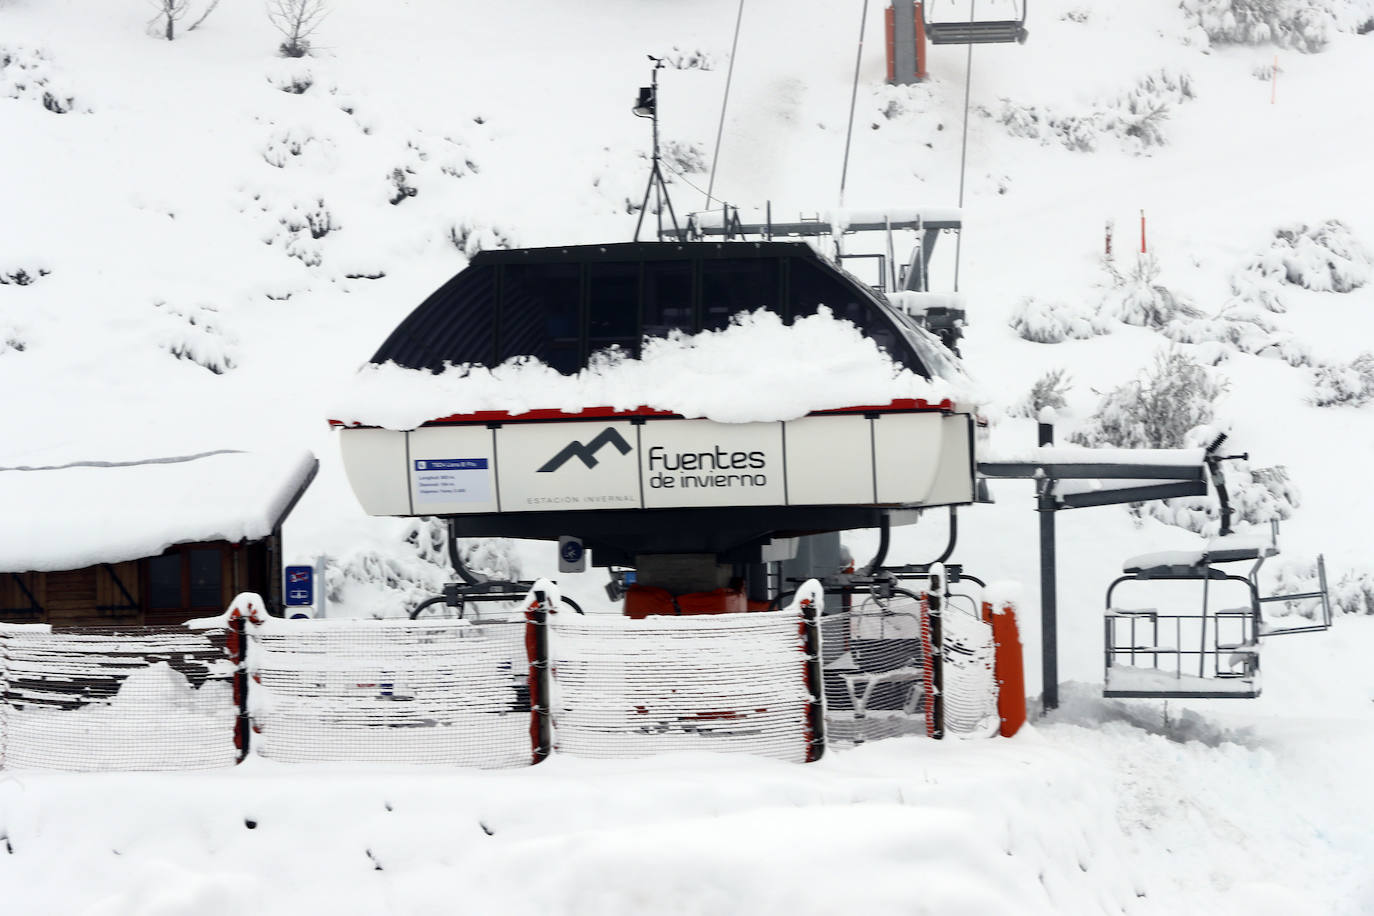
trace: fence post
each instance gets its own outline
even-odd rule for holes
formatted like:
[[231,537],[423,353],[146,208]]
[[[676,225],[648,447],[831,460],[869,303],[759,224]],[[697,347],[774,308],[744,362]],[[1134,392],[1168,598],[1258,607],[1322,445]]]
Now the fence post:
[[236,708],[234,739],[236,751],[236,763],[241,763],[248,755],[250,748],[250,734],[248,704],[248,692],[249,688],[246,658],[247,637],[244,616],[236,605],[230,612],[226,647],[230,660],[234,663],[233,686],[233,697]]
[[921,596],[921,635],[924,669],[923,681],[925,690],[924,702],[927,734],[930,738],[941,740],[944,736],[943,681],[942,658],[942,600],[943,584],[932,574],[932,588]]
[[801,615],[801,629],[805,657],[804,670],[804,682],[810,697],[807,706],[807,763],[819,760],[824,756],[826,741],[822,670],[821,666],[822,650],[819,622],[820,609],[817,602],[808,597],[799,602]]
[[551,751],[550,667],[548,645],[548,617],[549,607],[545,591],[533,591],[533,597],[526,609],[526,649],[529,662],[528,682],[531,712],[530,733],[532,749],[532,763],[537,764],[548,757]]

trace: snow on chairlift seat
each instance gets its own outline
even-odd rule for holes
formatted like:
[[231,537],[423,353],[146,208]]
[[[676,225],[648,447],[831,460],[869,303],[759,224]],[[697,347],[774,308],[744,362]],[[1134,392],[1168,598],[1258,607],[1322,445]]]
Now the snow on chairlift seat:
[[1279,551],[1270,532],[1248,533],[1234,533],[1224,536],[1211,538],[1202,549],[1157,551],[1130,557],[1123,565],[1123,573],[1130,575],[1164,575],[1172,571],[1195,570],[1213,563],[1234,562],[1272,557]]

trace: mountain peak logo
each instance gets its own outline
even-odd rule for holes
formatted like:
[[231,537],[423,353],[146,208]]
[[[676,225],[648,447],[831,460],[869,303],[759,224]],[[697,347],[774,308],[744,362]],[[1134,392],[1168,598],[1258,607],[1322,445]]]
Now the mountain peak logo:
[[585,444],[576,440],[572,441],[538,469],[536,473],[550,473],[556,471],[573,458],[580,459],[587,468],[593,468],[599,463],[596,454],[606,445],[613,445],[621,455],[627,454],[633,449],[615,428],[607,428]]

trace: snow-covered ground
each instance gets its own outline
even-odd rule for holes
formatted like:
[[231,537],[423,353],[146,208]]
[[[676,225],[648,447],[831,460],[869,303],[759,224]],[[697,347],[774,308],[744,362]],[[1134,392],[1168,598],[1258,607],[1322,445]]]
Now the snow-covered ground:
[[[258,4],[226,4],[172,43],[147,36],[148,4],[0,0],[0,467],[129,460],[226,448],[316,452],[321,474],[285,529],[289,562],[329,554],[336,611],[395,614],[443,581],[443,559],[425,523],[365,519],[348,490],[326,420],[348,380],[402,318],[481,247],[627,240],[647,174],[648,124],[628,112],[653,52],[676,65],[660,72],[663,127],[678,209],[703,205],[737,7],[731,0],[484,3],[334,0],[306,59],[276,57],[279,38]],[[541,912],[1374,912],[1374,811],[1359,764],[1374,751],[1374,628],[1366,616],[1342,616],[1331,633],[1278,639],[1266,646],[1261,700],[1173,704],[1101,700],[1101,595],[1126,556],[1197,545],[1195,534],[1114,508],[1060,514],[1060,640],[1064,709],[1012,740],[943,744],[908,738],[838,754],[812,767],[712,756],[612,763],[555,759],[530,770],[486,773],[248,766],[215,775],[0,776],[0,887],[17,912],[173,913],[190,911]],[[1312,405],[1321,365],[1363,385],[1351,362],[1370,345],[1374,211],[1368,90],[1374,74],[1368,0],[1283,0],[1272,9],[1330,11],[1329,43],[1318,51],[1209,42],[1190,12],[1257,5],[1211,0],[1167,4],[1045,0],[1032,4],[1028,43],[975,49],[959,284],[971,311],[963,355],[990,401],[992,449],[1033,445],[1034,425],[1015,410],[1046,370],[1071,376],[1060,436],[1087,426],[1103,394],[1138,375],[1174,337],[1225,387],[1212,420],[1257,467],[1285,465],[1301,498],[1280,539],[1295,576],[1321,551],[1350,596],[1374,570],[1361,535],[1374,501],[1360,474],[1374,444],[1371,408]],[[812,213],[837,206],[861,1],[757,0],[747,3],[714,185],[717,196],[745,207]],[[932,48],[928,83],[885,87],[880,3],[870,4],[844,205],[953,207],[958,201],[966,48]],[[962,513],[958,559],[984,578],[1021,581],[1029,694],[1039,692],[1035,519],[1029,483],[994,483],[996,503]],[[1119,272],[1135,268],[1142,209],[1159,285],[1214,324],[1122,325],[1131,303],[1100,259],[1110,221]],[[1053,313],[1080,315],[1087,338],[1034,344],[1011,329],[1030,297]],[[1343,260],[1298,239],[1284,266],[1275,231],[1339,221],[1356,245]],[[939,553],[943,525],[933,519],[898,532],[890,560],[919,561]],[[477,546],[530,577],[553,571],[550,545]],[[1300,288],[1286,277],[1333,277],[1365,281],[1348,293]],[[563,577],[565,592],[595,605],[603,574]],[[936,285],[952,280],[952,240],[941,242]],[[845,539],[863,557],[877,536],[858,532]],[[24,537],[25,522],[6,515],[6,537]]]

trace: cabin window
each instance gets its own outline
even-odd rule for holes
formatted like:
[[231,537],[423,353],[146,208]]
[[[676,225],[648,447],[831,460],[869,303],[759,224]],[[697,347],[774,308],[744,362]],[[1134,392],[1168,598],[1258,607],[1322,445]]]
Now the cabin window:
[[580,327],[581,323],[580,294],[581,283],[580,266],[574,263],[507,265],[504,270],[498,363],[514,356],[532,355],[561,373],[573,374],[581,367]]
[[175,553],[148,559],[148,574],[149,580],[148,597],[150,609],[173,609],[183,607],[182,596],[182,558],[180,553]]
[[912,366],[905,347],[899,347],[899,339],[892,321],[857,283],[846,282],[842,277],[823,270],[817,265],[795,258],[790,261],[789,276],[789,321],[806,316],[814,315],[821,306],[827,307],[836,318],[851,322],[863,333],[900,363],[918,371],[924,371],[918,366]]
[[196,608],[217,608],[222,602],[222,573],[221,552],[216,549],[191,549],[186,552],[189,582],[189,606]]
[[693,290],[692,267],[691,261],[645,263],[644,306],[642,333],[644,337],[667,337],[672,330],[681,330],[691,333],[695,328],[692,297]]
[[714,330],[726,327],[731,317],[739,312],[756,310],[761,307],[775,309],[779,306],[778,287],[778,260],[770,258],[705,260],[702,265],[702,294],[701,329]]
[[593,263],[588,266],[588,353],[617,346],[631,354],[637,353],[639,338],[639,309],[640,265],[636,263]]
[[[147,608],[150,612],[195,610],[216,613],[224,609],[224,549],[217,547],[194,546],[180,548],[147,560],[148,598]],[[150,615],[149,623],[155,621]]]

